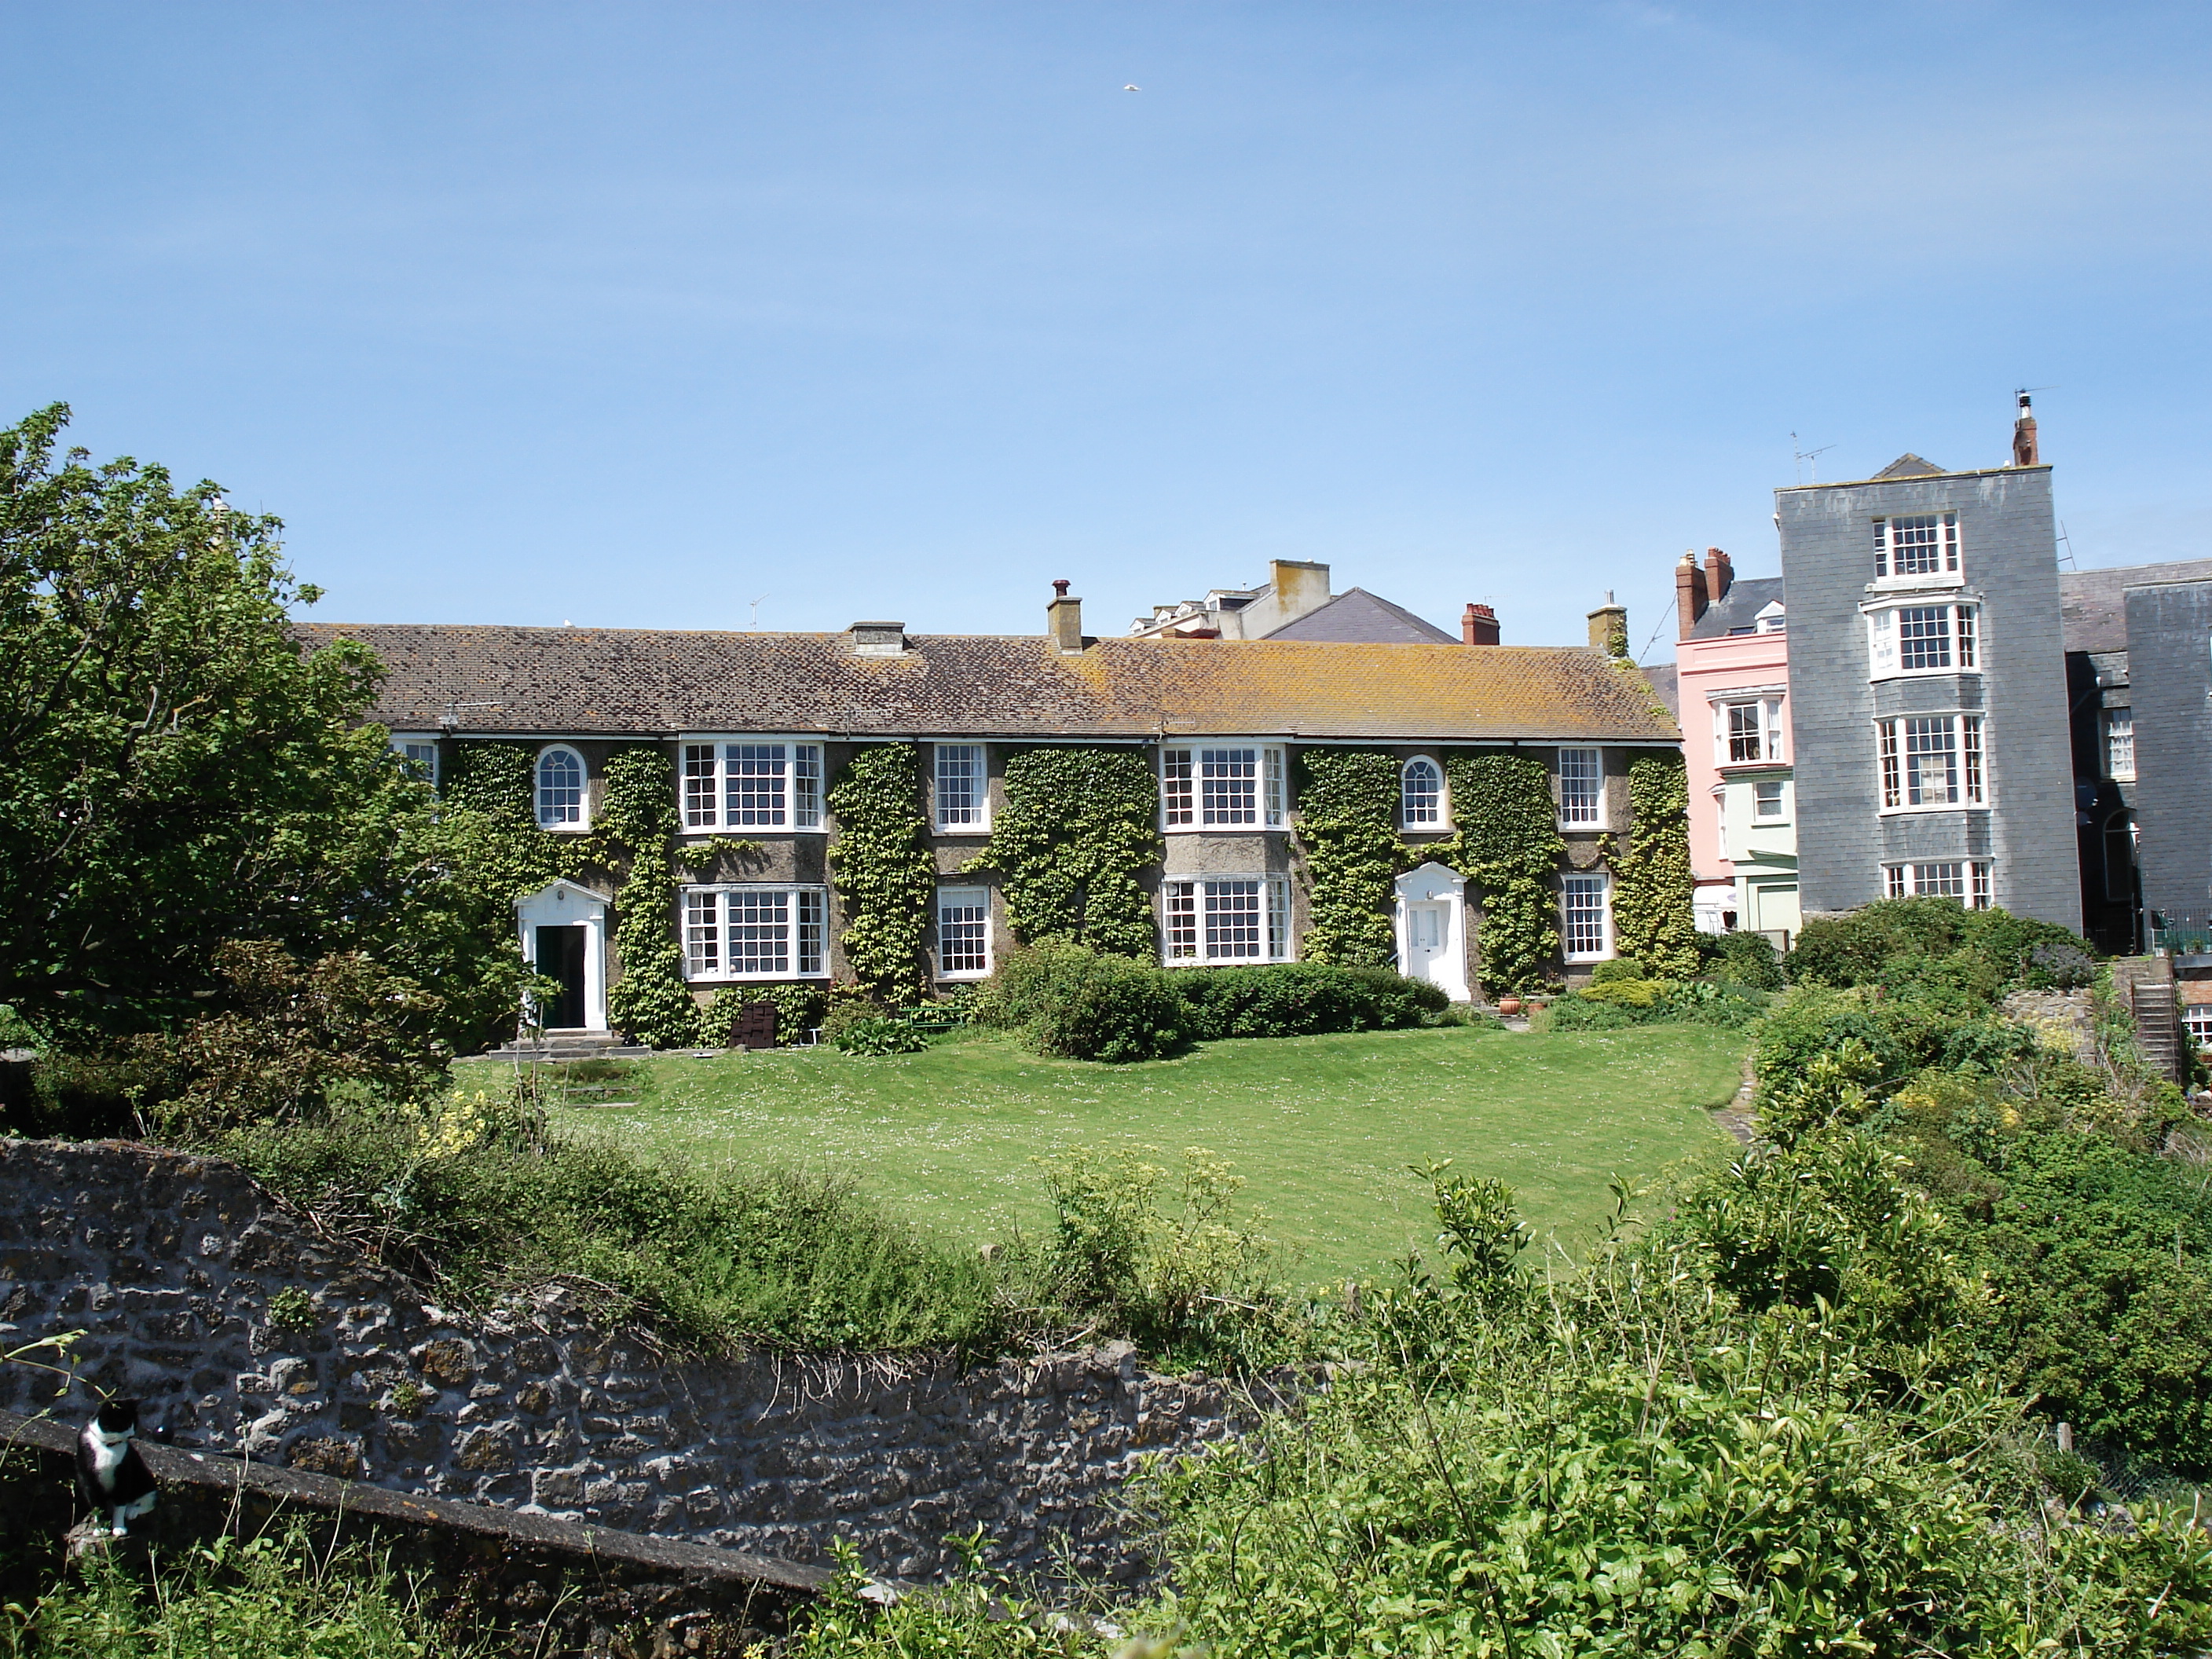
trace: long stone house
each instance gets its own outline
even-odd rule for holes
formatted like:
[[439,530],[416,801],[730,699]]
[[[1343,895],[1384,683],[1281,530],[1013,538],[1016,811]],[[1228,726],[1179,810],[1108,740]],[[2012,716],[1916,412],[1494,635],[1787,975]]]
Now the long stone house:
[[[1006,804],[1009,759],[1043,746],[1085,745],[1140,757],[1158,799],[1153,858],[1136,877],[1152,907],[1159,960],[1171,966],[1296,961],[1313,920],[1313,888],[1301,834],[1300,781],[1315,751],[1350,749],[1391,756],[1396,766],[1395,827],[1408,847],[1447,842],[1458,827],[1449,773],[1455,756],[1516,751],[1542,763],[1565,853],[1550,877],[1561,942],[1554,969],[1574,979],[1615,952],[1608,840],[1629,829],[1628,765],[1641,754],[1678,754],[1680,733],[1638,672],[1603,647],[1625,629],[1616,607],[1592,612],[1589,648],[1459,643],[1089,636],[1062,583],[1041,636],[925,635],[886,621],[821,634],[392,624],[301,626],[307,648],[349,637],[371,647],[387,670],[373,717],[434,781],[453,768],[467,744],[495,740],[529,750],[536,821],[550,835],[589,834],[605,805],[610,757],[650,744],[664,752],[680,842],[744,837],[755,850],[678,882],[665,917],[690,994],[702,1003],[724,986],[851,977],[832,786],[859,752],[887,743],[913,744],[936,887],[922,944],[927,978],[940,988],[986,977],[1014,939],[1004,893],[981,859]],[[524,956],[563,989],[547,1025],[592,1032],[607,1028],[609,988],[619,981],[613,884],[563,878],[520,899],[516,921]],[[1465,1000],[1482,994],[1480,895],[1457,870],[1432,860],[1396,876],[1390,933],[1399,966]]]

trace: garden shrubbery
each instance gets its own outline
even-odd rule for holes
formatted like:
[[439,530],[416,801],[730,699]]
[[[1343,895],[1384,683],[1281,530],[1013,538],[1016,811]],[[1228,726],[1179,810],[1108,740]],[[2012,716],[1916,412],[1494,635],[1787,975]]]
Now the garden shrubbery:
[[1441,988],[1382,969],[1297,963],[1170,970],[1069,945],[1048,943],[1012,953],[976,999],[974,1016],[981,1024],[1016,1031],[1040,1053],[1060,1057],[1118,1062],[1161,1058],[1195,1042],[1232,1037],[1275,1037],[1398,1028],[1436,1022],[1450,1004]]

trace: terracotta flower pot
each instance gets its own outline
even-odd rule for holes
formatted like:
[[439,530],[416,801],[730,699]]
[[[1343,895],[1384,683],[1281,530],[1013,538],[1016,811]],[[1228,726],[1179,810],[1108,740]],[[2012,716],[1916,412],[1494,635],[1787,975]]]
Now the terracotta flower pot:
[[1517,1016],[1522,1010],[1522,1003],[1519,998],[1509,995],[1500,999],[1497,1006],[1498,1012],[1504,1017]]

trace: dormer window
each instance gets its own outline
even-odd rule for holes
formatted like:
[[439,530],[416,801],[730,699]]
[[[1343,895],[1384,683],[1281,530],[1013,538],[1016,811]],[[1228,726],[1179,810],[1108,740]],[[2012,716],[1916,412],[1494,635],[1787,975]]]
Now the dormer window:
[[428,734],[396,732],[390,737],[391,747],[410,774],[435,787],[439,780],[438,763],[439,744],[436,737]]
[[1426,757],[1416,757],[1406,763],[1401,770],[1401,825],[1407,830],[1437,830],[1443,823],[1443,775],[1436,762]]
[[580,830],[587,827],[586,771],[580,753],[566,745],[551,745],[540,752],[536,768],[536,807],[538,824],[549,830]]
[[1777,601],[1770,604],[1760,611],[1755,618],[1757,631],[1763,633],[1781,633],[1786,631],[1786,612],[1782,602]]

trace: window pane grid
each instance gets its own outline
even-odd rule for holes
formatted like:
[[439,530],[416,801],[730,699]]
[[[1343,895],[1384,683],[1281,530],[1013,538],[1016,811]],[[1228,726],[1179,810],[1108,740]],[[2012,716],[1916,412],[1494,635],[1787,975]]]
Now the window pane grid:
[[2115,779],[2133,779],[2136,770],[2131,708],[2112,708],[2105,711],[2107,775]]
[[1947,669],[1952,665],[1951,617],[1949,607],[1907,607],[1899,612],[1899,646],[1901,666],[1908,670]]
[[1198,955],[1195,884],[1188,882],[1170,883],[1166,887],[1166,955],[1169,960],[1194,960]]
[[1559,754],[1560,805],[1560,821],[1569,824],[1595,824],[1599,823],[1601,780],[1600,751],[1594,749],[1562,749]]
[[1875,520],[1873,527],[1876,576],[1928,574],[1959,570],[1959,541],[1956,514],[1949,513]]
[[1885,896],[1891,898],[1916,897],[1949,897],[1973,908],[1984,909],[1990,907],[1990,865],[1985,860],[1940,860],[1893,864],[1883,866]]
[[712,828],[717,824],[716,800],[719,791],[715,746],[711,744],[686,744],[683,751],[683,806],[684,824],[688,828]]
[[684,945],[687,976],[696,978],[819,976],[825,971],[827,895],[821,888],[733,888],[686,890],[683,896]]
[[727,744],[724,748],[726,823],[732,827],[775,827],[786,824],[787,811],[787,760],[784,744]]
[[1407,763],[1401,776],[1401,823],[1407,827],[1436,826],[1441,823],[1442,776],[1435,763],[1424,758],[1417,758]]
[[1194,823],[1192,752],[1187,749],[1169,749],[1163,752],[1163,805],[1164,823],[1169,825],[1188,825]]
[[570,750],[556,749],[541,754],[538,768],[538,820],[543,825],[580,823],[583,821],[584,776],[580,760]]
[[1912,718],[1903,720],[1906,805],[1917,805],[1955,803],[1958,799],[1958,769],[1955,735],[1953,722],[1947,719]]
[[1565,951],[1569,957],[1584,959],[1604,957],[1607,947],[1607,884],[1603,877],[1569,875],[1564,878],[1562,895],[1562,930]]
[[726,895],[728,945],[731,971],[739,974],[775,974],[790,972],[792,908],[789,894],[782,891],[736,890]]
[[939,826],[949,828],[974,826],[983,823],[984,792],[983,750],[980,745],[939,745],[936,749],[935,775],[937,817]]
[[944,974],[982,973],[989,971],[988,896],[979,890],[941,890],[938,902],[938,924],[939,971]]
[[1209,749],[1199,750],[1201,823],[1208,826],[1255,825],[1259,822],[1257,799],[1258,751],[1249,749]]
[[1258,959],[1263,953],[1263,921],[1259,881],[1207,881],[1204,884],[1206,956],[1212,960]]
[[688,974],[696,978],[717,974],[720,971],[720,895],[714,892],[696,892],[684,895],[684,939]]
[[1758,762],[1762,758],[1762,750],[1759,705],[1754,702],[1728,705],[1728,736],[1729,758],[1731,763]]

